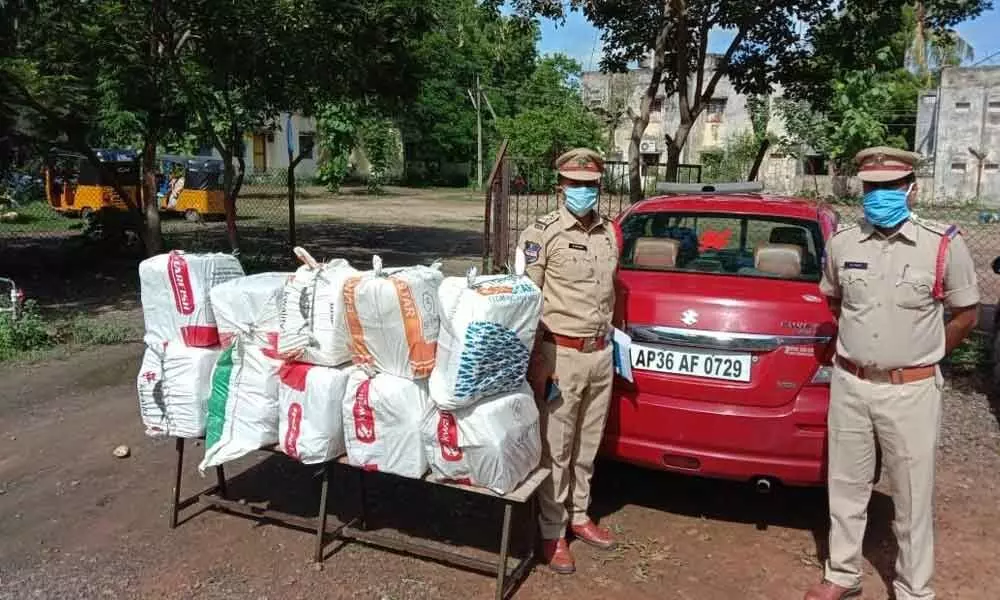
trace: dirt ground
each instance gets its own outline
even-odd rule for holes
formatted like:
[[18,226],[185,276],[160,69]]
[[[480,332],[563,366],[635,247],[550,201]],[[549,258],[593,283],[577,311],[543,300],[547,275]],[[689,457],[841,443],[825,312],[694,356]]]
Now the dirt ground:
[[[148,598],[181,599],[348,598],[395,599],[492,597],[492,578],[356,544],[329,543],[323,572],[310,567],[312,538],[309,533],[213,512],[188,512],[176,531],[166,526],[174,454],[172,442],[145,438],[139,422],[133,384],[142,346],[130,344],[58,360],[0,368],[0,598]],[[526,600],[570,597],[582,599],[643,598],[799,600],[803,589],[820,576],[819,562],[825,553],[825,501],[821,490],[781,490],[768,497],[757,497],[744,485],[676,476],[601,462],[595,481],[594,514],[617,533],[623,547],[609,554],[576,545],[579,573],[565,578],[538,566],[515,596]],[[968,600],[993,598],[1000,541],[995,534],[1000,476],[1000,433],[983,395],[971,390],[948,390],[937,491],[937,589],[941,598]],[[496,505],[392,478],[379,479],[371,495],[375,526],[453,543],[474,550],[493,551],[498,545]],[[305,516],[313,516],[318,484],[315,471],[274,455],[245,458],[229,469],[231,495]],[[884,599],[896,549],[890,530],[892,506],[884,488],[873,496],[866,550],[865,598]],[[338,471],[332,491],[332,520],[353,514],[355,487]],[[183,489],[193,491],[209,484],[195,470],[201,448],[188,451]],[[110,451],[119,444],[130,445],[131,457],[117,460]]]
[[[172,441],[147,439],[141,430],[134,387],[142,345],[128,344],[31,363],[0,366],[0,599],[73,598],[249,599],[350,598],[385,600],[493,597],[491,577],[356,544],[328,543],[323,571],[311,567],[312,537],[309,533],[229,515],[188,509],[178,529],[168,529],[167,512],[175,454]],[[570,597],[577,599],[799,600],[805,588],[821,576],[820,562],[825,555],[826,507],[822,489],[781,490],[762,498],[741,484],[677,476],[601,462],[595,480],[594,515],[616,532],[621,548],[608,554],[574,544],[579,573],[565,578],[537,566],[514,597],[525,600]],[[937,589],[940,599],[984,600],[996,597],[1000,476],[1000,429],[980,381],[955,381],[947,391],[937,486]],[[445,270],[456,275],[479,260],[481,205],[476,197],[398,194],[332,205],[321,199],[301,203],[303,244],[324,259],[338,254],[362,262],[378,251],[391,266],[448,257]],[[49,311],[102,314],[109,318],[139,320],[134,253],[101,253],[91,247],[24,247],[4,249],[4,268],[17,270],[19,283]],[[489,502],[392,478],[380,478],[370,495],[376,527],[449,542],[475,552],[493,551],[499,546],[498,508]],[[310,518],[314,513],[319,482],[315,470],[276,456],[254,455],[228,467],[231,495]],[[896,552],[891,531],[892,505],[884,482],[872,499],[866,543],[865,599],[885,599]],[[273,224],[245,227],[246,246],[265,257],[285,242]],[[333,522],[353,515],[355,486],[337,471],[331,499]],[[220,224],[176,224],[167,229],[175,241],[218,243]],[[182,488],[189,493],[212,482],[196,473],[202,448],[189,449]],[[111,452],[119,443],[131,446],[131,457],[117,460]]]

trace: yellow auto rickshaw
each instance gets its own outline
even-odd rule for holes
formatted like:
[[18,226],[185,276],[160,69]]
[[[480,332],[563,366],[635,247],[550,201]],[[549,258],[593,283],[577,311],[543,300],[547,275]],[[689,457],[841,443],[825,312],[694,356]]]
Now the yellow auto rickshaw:
[[172,155],[160,156],[160,184],[158,194],[159,204],[162,211],[183,214],[188,221],[197,221],[224,216],[225,212],[222,179],[223,164],[221,160],[209,157],[191,157]]
[[[82,155],[67,153],[54,153],[47,162],[45,169],[45,185],[47,200],[54,210],[66,215],[87,218],[103,210],[128,211],[128,204],[115,190],[109,177]],[[114,173],[118,182],[136,204],[139,199],[140,183],[139,166],[136,152],[129,150],[107,149],[96,149],[95,153],[101,162]]]

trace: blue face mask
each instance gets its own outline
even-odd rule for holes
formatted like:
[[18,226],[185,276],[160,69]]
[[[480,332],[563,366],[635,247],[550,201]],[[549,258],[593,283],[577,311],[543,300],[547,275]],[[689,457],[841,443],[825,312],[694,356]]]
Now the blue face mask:
[[864,213],[866,220],[874,226],[886,228],[894,227],[910,217],[910,210],[906,199],[912,186],[906,190],[877,189],[870,191],[864,195],[863,202]]
[[573,214],[579,217],[585,216],[596,207],[597,203],[598,191],[597,187],[591,186],[568,186],[564,188],[565,202],[567,209]]

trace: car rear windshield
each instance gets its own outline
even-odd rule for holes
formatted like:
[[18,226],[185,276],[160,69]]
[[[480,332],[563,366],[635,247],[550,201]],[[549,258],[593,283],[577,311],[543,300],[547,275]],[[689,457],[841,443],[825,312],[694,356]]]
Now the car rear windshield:
[[730,215],[714,213],[693,213],[661,212],[632,214],[622,224],[623,242],[622,269],[631,270],[702,272],[709,274],[748,277],[786,279],[802,281],[819,281],[821,273],[822,237],[817,221],[761,215]]

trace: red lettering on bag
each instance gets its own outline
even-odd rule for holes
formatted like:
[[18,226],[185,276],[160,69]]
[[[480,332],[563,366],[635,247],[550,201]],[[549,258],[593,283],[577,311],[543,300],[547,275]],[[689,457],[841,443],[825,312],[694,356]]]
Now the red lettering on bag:
[[445,461],[452,462],[460,461],[463,457],[463,453],[458,444],[458,437],[457,424],[452,413],[445,411],[441,411],[439,417],[439,421],[437,429],[437,435],[442,457]]
[[355,395],[355,401],[353,407],[353,411],[356,439],[361,443],[372,443],[376,440],[375,423],[373,412],[370,406],[369,400],[369,396],[371,380],[369,379],[360,384]]
[[175,251],[171,253],[168,259],[168,273],[174,298],[176,308],[178,312],[183,315],[189,315],[193,313],[195,308],[193,293],[188,267],[186,261],[183,256]]
[[302,406],[298,403],[293,403],[289,406],[288,413],[288,427],[284,442],[284,451],[290,457],[298,459],[299,455],[297,448],[297,441],[299,437],[302,414]]

